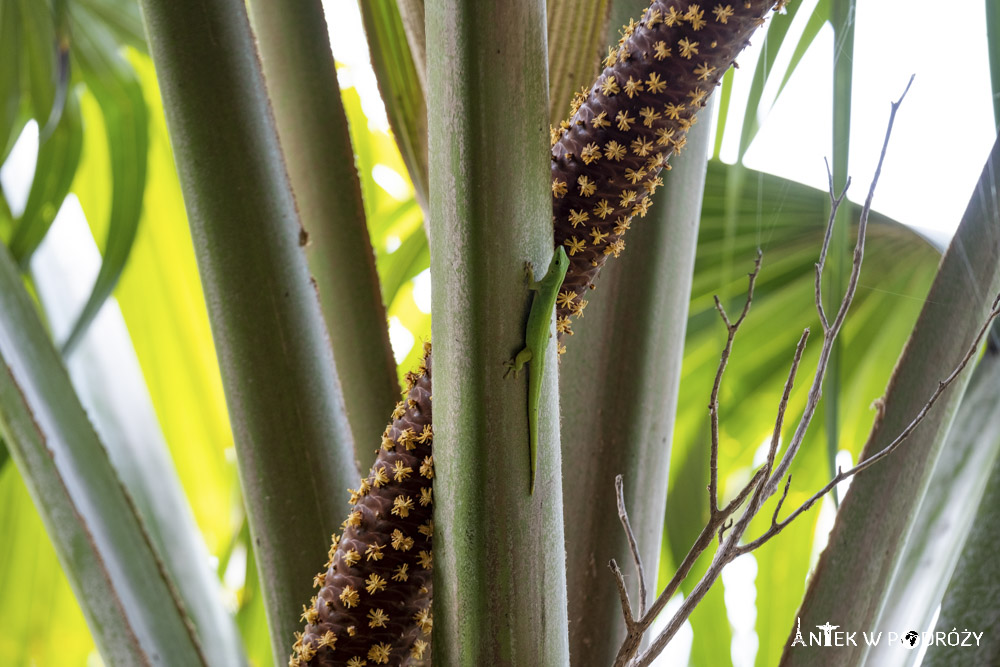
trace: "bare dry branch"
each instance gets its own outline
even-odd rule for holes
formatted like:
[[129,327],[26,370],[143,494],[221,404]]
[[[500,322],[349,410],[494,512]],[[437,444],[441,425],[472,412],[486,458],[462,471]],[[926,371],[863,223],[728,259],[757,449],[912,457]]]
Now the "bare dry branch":
[[718,513],[718,473],[717,469],[719,441],[718,396],[723,375],[728,363],[736,333],[748,314],[752,302],[755,283],[760,270],[762,255],[762,251],[758,247],[753,271],[749,274],[747,296],[739,318],[733,324],[729,319],[723,306],[718,296],[714,297],[716,307],[727,329],[727,341],[721,354],[711,394],[709,409],[711,424],[709,503],[710,512],[713,516]]
[[645,574],[636,540],[629,521],[624,499],[622,475],[618,474],[615,480],[617,506],[618,514],[627,538],[635,567],[637,572],[639,588],[639,617],[644,616],[646,612],[647,592]]
[[837,212],[852,182],[849,176],[839,197],[835,195],[833,177],[828,160],[824,157],[828,178],[828,186],[831,205],[831,210],[824,234],[824,239],[819,258],[815,266],[815,301],[819,317],[825,335],[830,329],[823,304],[822,293],[822,275],[831,239]]
[[847,288],[834,321],[824,333],[824,341],[804,412],[789,444],[780,462],[766,483],[763,496],[764,500],[774,494],[780,479],[784,477],[803,442],[816,410],[822,394],[822,387],[833,346],[834,341],[840,331],[855,294],[863,260],[863,251],[866,235],[867,223],[875,190],[886,154],[896,114],[913,81],[912,75],[900,98],[891,104],[890,115],[878,163],[864,204],[860,216],[852,266]]
[[609,567],[614,574],[619,594],[622,612],[627,628],[631,630],[636,625],[636,621],[633,615],[626,586],[620,569],[613,557],[609,563]]

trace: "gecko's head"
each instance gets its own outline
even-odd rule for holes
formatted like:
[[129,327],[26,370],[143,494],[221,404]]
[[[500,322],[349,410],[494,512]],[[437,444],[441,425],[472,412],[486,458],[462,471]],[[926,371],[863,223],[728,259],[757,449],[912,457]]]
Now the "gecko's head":
[[563,246],[558,246],[555,251],[550,266],[549,271],[550,275],[557,275],[561,278],[565,276],[569,266],[569,259]]

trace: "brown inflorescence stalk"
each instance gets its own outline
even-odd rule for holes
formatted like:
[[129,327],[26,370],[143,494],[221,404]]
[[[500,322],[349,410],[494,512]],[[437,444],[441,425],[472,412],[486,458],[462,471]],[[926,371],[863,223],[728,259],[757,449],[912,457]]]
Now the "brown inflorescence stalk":
[[[565,246],[571,261],[557,304],[557,328],[561,339],[571,334],[570,315],[581,316],[587,302],[584,297],[609,255],[619,256],[624,247],[623,237],[635,215],[645,216],[669,156],[683,149],[687,133],[710,93],[772,7],[782,4],[773,0],[753,0],[703,9],[700,4],[655,0],[639,20],[624,27],[619,45],[609,51],[604,70],[593,86],[577,94],[571,106],[571,118],[552,130],[552,176],[554,243]],[[321,589],[303,613],[305,632],[297,635],[289,666],[413,665],[426,663],[430,654],[432,562],[432,479],[431,360],[429,343],[421,367],[407,377],[406,399],[398,404],[370,473],[351,494],[352,509],[342,535],[334,534],[326,571],[317,575],[314,582]]]
[[656,189],[663,184],[660,174],[671,154],[683,150],[687,133],[710,94],[774,5],[776,0],[752,0],[711,6],[670,0],[655,0],[638,21],[624,26],[618,46],[609,49],[604,70],[593,85],[576,94],[571,105],[571,117],[552,130],[552,183],[555,244],[565,246],[571,262],[557,305],[557,327],[561,337],[571,334],[570,315],[581,316],[587,302],[584,297],[609,255],[618,256],[624,248],[624,235],[635,216],[645,217]]
[[388,664],[399,665],[422,664],[429,656],[429,642],[432,625],[431,598],[433,554],[432,485],[433,480],[430,343],[418,371],[408,374],[404,400],[397,404],[391,424],[385,429],[376,461],[370,472],[350,494],[351,512],[342,525],[343,534],[334,534],[326,571],[315,576],[314,585],[321,589],[301,615],[306,630],[297,636],[289,666],[311,665],[327,667]]

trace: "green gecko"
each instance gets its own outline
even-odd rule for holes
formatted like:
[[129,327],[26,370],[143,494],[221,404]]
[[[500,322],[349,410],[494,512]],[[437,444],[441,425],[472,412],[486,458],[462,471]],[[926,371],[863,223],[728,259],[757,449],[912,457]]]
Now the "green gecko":
[[536,281],[530,263],[525,266],[529,289],[536,292],[530,309],[525,336],[525,347],[512,359],[504,363],[507,368],[504,377],[515,376],[529,361],[528,392],[529,453],[530,459],[530,486],[529,493],[533,493],[537,459],[538,427],[542,377],[544,369],[544,360],[550,334],[550,322],[559,292],[569,265],[569,261],[564,248],[560,245],[555,251],[547,272],[540,280]]

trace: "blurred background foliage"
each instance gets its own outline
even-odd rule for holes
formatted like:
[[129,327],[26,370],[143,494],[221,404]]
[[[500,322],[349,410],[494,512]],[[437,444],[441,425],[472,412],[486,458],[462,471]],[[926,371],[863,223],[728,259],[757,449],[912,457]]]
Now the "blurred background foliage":
[[[110,328],[126,333],[108,353],[109,362],[137,360],[156,419],[252,662],[269,665],[270,647],[236,473],[233,446],[206,310],[152,64],[146,52],[138,9],[130,0],[0,0],[0,157],[5,169],[0,195],[0,237],[20,264],[56,343],[69,355],[90,335],[99,310]],[[764,264],[751,317],[741,331],[722,395],[721,487],[724,494],[735,492],[761,460],[798,330],[817,324],[812,306],[813,268],[828,209],[827,193],[718,159],[733,83],[731,71],[720,94],[721,110],[705,193],[672,458],[661,579],[681,559],[707,517],[706,495],[708,422],[705,408],[724,335],[711,301],[719,293],[732,311],[741,303],[755,247],[764,249]],[[886,218],[873,215],[865,272],[854,309],[843,333],[844,357],[834,386],[840,398],[838,458],[855,460],[875,416],[870,403],[881,395],[899,351],[908,336],[936,269],[939,252],[912,231]],[[100,665],[93,641],[16,467],[3,452],[0,461],[0,665]],[[357,89],[342,88],[399,376],[414,367],[421,342],[430,336],[428,249],[422,210],[393,135],[368,121]],[[691,665],[727,664],[735,633],[757,633],[756,664],[776,664],[804,589],[807,573],[823,544],[834,514],[829,500],[740,566],[745,581],[715,587],[691,619]],[[822,1],[793,43],[782,44],[797,5],[771,24],[772,37],[751,76],[751,93],[739,126],[741,159],[766,113],[761,93],[774,76],[783,86],[830,13],[829,3]],[[788,504],[797,503],[830,477],[824,430],[817,424],[792,472],[796,480]],[[805,383],[798,384],[788,414],[796,418],[805,405]],[[779,46],[795,53],[785,68],[772,69]],[[750,586],[750,603],[728,600],[728,590]],[[59,290],[58,280],[79,299],[45,298]],[[591,2],[586,10],[603,19],[607,3]],[[802,367],[813,368],[818,345],[807,351]],[[77,387],[81,394],[101,395],[103,386]],[[574,67],[561,61],[558,73]]]

